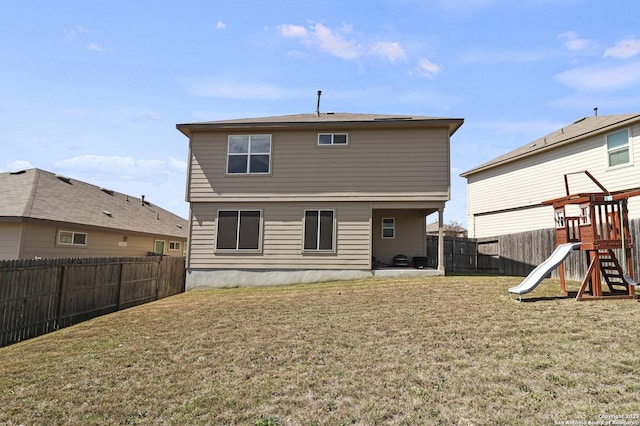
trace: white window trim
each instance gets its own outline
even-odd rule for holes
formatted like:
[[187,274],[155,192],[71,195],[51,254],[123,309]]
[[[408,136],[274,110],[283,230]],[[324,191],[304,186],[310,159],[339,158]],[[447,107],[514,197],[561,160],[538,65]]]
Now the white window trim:
[[[325,132],[321,133],[318,133],[317,138],[317,146],[348,146],[349,144],[349,134],[346,132]],[[320,141],[320,137],[324,135],[330,135],[331,137],[331,143],[329,144],[321,144]],[[344,135],[346,138],[346,143],[334,143],[335,135]]]
[[[215,253],[261,253],[263,241],[264,225],[263,210],[251,208],[243,209],[235,209],[231,208],[227,209],[222,208],[217,211],[216,220],[216,229],[214,238],[215,244]],[[260,213],[258,233],[258,249],[243,249],[237,248],[239,243],[239,235],[240,229],[239,222],[236,231],[236,249],[221,249],[217,247],[218,240],[219,216],[221,211],[230,212],[238,212],[238,222],[240,219],[240,212],[252,211],[256,211]]]
[[[608,133],[604,137],[605,163],[607,169],[616,169],[631,166],[634,164],[633,160],[632,139],[631,132],[629,128],[625,128],[627,129],[623,129]],[[610,165],[610,161],[609,157],[611,152],[622,151],[625,147],[610,150],[608,144],[608,136],[624,131],[627,131],[627,143],[626,148],[628,152],[629,161],[625,163],[616,165]]]
[[[395,239],[396,231],[396,225],[395,218],[393,217],[386,217],[381,219],[381,238],[384,239]],[[384,231],[390,229],[393,231],[393,236],[389,237],[384,236]],[[391,227],[385,227],[385,220],[392,220],[393,222]]]
[[[271,134],[235,134],[231,135],[228,135],[227,142],[226,169],[226,176],[241,176],[264,175],[270,175],[272,170],[272,161],[273,139]],[[255,155],[269,155],[269,172],[249,172],[251,154],[250,149],[252,137],[259,137],[262,136],[269,136],[269,153],[255,153]],[[229,150],[231,137],[249,137],[249,153],[230,153]],[[241,155],[247,155],[247,171],[240,173],[233,173],[229,172],[229,156],[239,156]]]
[[[58,231],[57,238],[57,245],[67,247],[86,247],[88,242],[88,234],[85,232],[81,232],[62,229]],[[60,237],[62,233],[71,233],[71,243],[64,243],[60,241]],[[73,242],[75,239],[75,235],[78,234],[82,234],[85,236],[85,240],[84,244],[76,244]]]
[[[177,241],[171,241],[170,239],[168,249],[170,251],[180,251],[181,249],[181,242]],[[172,248],[172,245],[177,245],[177,248]]]
[[[336,213],[335,209],[323,208],[310,208],[308,209],[304,209],[302,220],[303,227],[302,240],[302,249],[303,253],[314,253],[318,254],[325,253],[335,253],[336,251],[337,239],[336,241],[337,233],[337,224]],[[321,212],[324,211],[332,211],[332,249],[305,249],[304,245],[306,232],[306,220],[305,220],[307,212]],[[318,225],[318,232],[316,236],[316,245],[319,246],[320,231],[319,222]],[[318,222],[320,219],[320,215],[318,215]]]

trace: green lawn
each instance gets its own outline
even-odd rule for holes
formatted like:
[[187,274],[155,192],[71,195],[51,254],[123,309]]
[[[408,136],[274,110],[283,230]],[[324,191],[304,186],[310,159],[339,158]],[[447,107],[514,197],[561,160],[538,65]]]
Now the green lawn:
[[481,425],[554,424],[583,421],[604,422],[608,416],[628,416],[629,424],[640,424],[640,305],[635,299],[586,302],[557,298],[558,281],[547,280],[521,303],[511,301],[506,290],[521,278],[452,276],[419,279],[373,280],[282,287],[191,292],[105,316],[48,335],[0,349],[0,424],[236,424],[240,425],[441,424]]

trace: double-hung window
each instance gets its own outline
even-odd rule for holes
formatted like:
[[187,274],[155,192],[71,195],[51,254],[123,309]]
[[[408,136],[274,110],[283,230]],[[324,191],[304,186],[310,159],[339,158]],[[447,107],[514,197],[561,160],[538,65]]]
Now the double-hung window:
[[271,135],[232,135],[228,137],[227,174],[270,174],[271,152]]
[[630,163],[629,137],[628,129],[624,129],[624,130],[609,134],[606,137],[608,160],[608,164],[610,167]]
[[221,210],[218,212],[217,231],[217,237],[216,248],[219,250],[259,250],[260,244],[261,212],[258,210]]
[[305,210],[304,215],[304,251],[334,251],[334,210]]
[[319,133],[318,136],[318,145],[348,145],[348,133]]

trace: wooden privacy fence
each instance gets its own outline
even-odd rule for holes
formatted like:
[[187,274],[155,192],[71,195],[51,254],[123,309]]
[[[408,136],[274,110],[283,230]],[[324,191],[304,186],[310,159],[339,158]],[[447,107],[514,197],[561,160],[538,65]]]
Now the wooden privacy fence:
[[151,257],[121,258],[91,258],[23,260],[0,261],[0,347],[43,334],[101,315],[184,292],[185,274],[185,259],[181,257]]
[[[497,275],[526,276],[549,256],[556,248],[555,229],[550,228],[479,239],[448,237],[444,237],[444,247],[445,271],[450,272],[476,272]],[[584,252],[575,251],[564,261],[566,278],[575,281],[582,281],[587,272],[588,264]],[[630,224],[630,237],[634,244],[633,256],[634,278],[640,278],[640,219],[631,219]],[[438,251],[437,236],[427,236],[427,261],[429,267],[437,267]],[[552,270],[551,277],[558,278],[557,270]],[[617,251],[616,256],[620,257]]]

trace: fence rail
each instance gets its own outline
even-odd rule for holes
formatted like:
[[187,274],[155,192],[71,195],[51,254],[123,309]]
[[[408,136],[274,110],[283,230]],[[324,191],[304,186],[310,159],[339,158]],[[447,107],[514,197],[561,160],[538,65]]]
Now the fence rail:
[[182,257],[157,257],[120,258],[34,259],[0,261],[0,347],[43,334],[101,315],[141,304],[183,292],[185,279],[185,263]]

